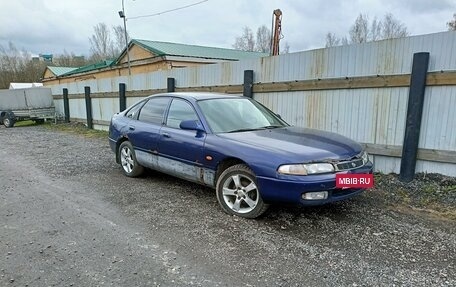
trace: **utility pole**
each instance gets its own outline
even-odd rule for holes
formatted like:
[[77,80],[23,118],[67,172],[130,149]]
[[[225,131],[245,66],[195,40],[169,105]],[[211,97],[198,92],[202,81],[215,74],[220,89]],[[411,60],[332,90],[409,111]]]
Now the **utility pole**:
[[277,9],[273,11],[273,15],[274,19],[275,19],[274,24],[273,34],[271,40],[271,54],[272,56],[279,55],[279,44],[281,37],[281,27],[282,11],[279,9]]
[[124,28],[125,41],[126,45],[126,49],[128,65],[128,72],[131,77],[131,69],[129,51],[128,42],[128,38],[126,26],[126,18],[124,6],[124,0],[122,0],[122,11],[120,11],[118,12],[120,17],[123,18]]

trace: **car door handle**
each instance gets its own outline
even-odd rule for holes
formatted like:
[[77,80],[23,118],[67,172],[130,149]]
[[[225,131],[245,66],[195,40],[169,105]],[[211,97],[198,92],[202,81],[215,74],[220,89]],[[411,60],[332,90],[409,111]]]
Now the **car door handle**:
[[135,127],[133,126],[129,126],[129,130],[130,130],[134,131],[135,129]]
[[165,132],[166,133],[162,133],[163,136],[169,138],[170,138],[170,134]]

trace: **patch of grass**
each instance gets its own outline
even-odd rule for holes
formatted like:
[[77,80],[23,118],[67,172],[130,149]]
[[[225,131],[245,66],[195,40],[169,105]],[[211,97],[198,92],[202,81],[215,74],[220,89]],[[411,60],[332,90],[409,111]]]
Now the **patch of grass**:
[[425,174],[423,173],[417,174],[412,182],[406,183],[400,181],[397,175],[391,174],[383,174],[377,173],[375,176],[375,186],[376,194],[382,194],[382,199],[387,205],[396,206],[408,206],[415,210],[424,211],[452,220],[456,219],[456,178],[445,176],[438,174]]
[[46,125],[46,128],[57,131],[65,132],[73,134],[81,135],[85,137],[91,138],[95,138],[106,139],[108,136],[108,132],[106,131],[91,129],[87,128],[85,124],[79,123],[60,123],[62,124],[58,124]]
[[456,194],[456,185],[450,185],[448,186],[444,186],[443,189],[444,192],[455,192]]
[[15,123],[14,126],[15,127],[20,127],[29,126],[38,125],[38,124],[31,120],[28,120],[24,121],[20,121]]

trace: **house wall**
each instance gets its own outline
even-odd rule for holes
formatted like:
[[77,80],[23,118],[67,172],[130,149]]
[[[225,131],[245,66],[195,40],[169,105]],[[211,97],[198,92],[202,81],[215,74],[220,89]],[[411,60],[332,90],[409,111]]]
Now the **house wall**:
[[282,116],[290,124],[336,132],[354,139],[364,144],[373,156],[376,171],[399,173],[401,149],[404,135],[410,77],[413,54],[417,52],[430,52],[430,60],[419,146],[417,172],[435,172],[456,176],[456,90],[456,32],[444,32],[434,34],[353,45],[328,48],[257,59],[151,72],[129,76],[95,79],[51,86],[58,111],[63,112],[61,96],[63,88],[68,88],[70,95],[71,117],[75,120],[85,121],[85,113],[83,96],[84,86],[90,86],[93,93],[94,115],[98,128],[106,128],[112,114],[118,111],[118,83],[127,83],[128,105],[147,95],[165,91],[167,77],[175,78],[177,91],[215,91],[242,94],[243,74],[245,70],[254,70],[254,98]]
[[43,78],[45,79],[55,77],[54,73],[47,68],[44,73]]

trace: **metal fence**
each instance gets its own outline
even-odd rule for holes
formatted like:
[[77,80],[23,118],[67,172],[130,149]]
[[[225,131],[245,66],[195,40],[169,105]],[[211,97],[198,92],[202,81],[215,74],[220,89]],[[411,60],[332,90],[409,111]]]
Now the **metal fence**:
[[112,114],[119,111],[119,83],[125,83],[127,88],[127,106],[147,95],[166,90],[167,78],[175,78],[176,91],[215,91],[242,94],[244,70],[254,70],[253,97],[278,113],[292,125],[322,129],[339,133],[364,143],[372,154],[376,170],[387,173],[399,173],[401,149],[404,138],[412,58],[415,52],[430,52],[430,57],[418,153],[417,172],[434,172],[456,176],[456,59],[456,32],[444,32],[434,34],[293,53],[280,56],[147,73],[139,75],[81,81],[68,84],[51,86],[57,111],[63,114],[62,89],[67,88],[69,92],[70,112],[72,120],[84,121],[86,117],[84,87],[89,86],[92,93],[92,110],[95,128],[106,128]]

